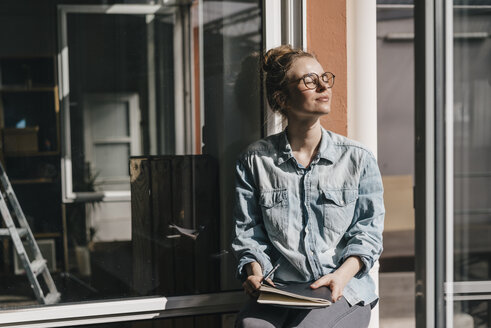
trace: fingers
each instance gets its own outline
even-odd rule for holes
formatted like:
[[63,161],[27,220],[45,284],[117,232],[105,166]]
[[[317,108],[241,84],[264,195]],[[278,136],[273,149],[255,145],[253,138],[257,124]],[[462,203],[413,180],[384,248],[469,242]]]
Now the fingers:
[[332,285],[331,287],[332,293],[331,292],[332,302],[335,302],[339,300],[342,296],[342,289],[336,285]]
[[332,302],[335,302],[339,300],[342,296],[343,289],[340,285],[339,281],[335,279],[334,275],[329,274],[320,278],[312,284],[311,285],[310,287],[314,289],[318,288],[322,286],[326,286],[330,288],[331,290],[331,296]]
[[260,276],[251,275],[244,281],[243,286],[245,292],[252,297],[257,297],[259,292],[258,291],[261,285],[261,281],[262,277]]
[[250,284],[252,288],[252,289],[257,290],[260,288],[262,279],[262,276],[258,276],[254,275],[255,276],[249,276],[249,278],[247,280]]
[[326,275],[320,278],[312,284],[311,285],[310,287],[314,289],[318,288],[322,286],[329,286],[331,282],[331,279],[329,275]]
[[275,286],[274,282],[270,279],[268,279],[270,278],[266,279],[266,282],[270,285],[274,287],[275,287]]
[[248,281],[245,281],[243,284],[243,286],[245,293],[249,296],[254,298],[257,297],[257,291],[252,287]]

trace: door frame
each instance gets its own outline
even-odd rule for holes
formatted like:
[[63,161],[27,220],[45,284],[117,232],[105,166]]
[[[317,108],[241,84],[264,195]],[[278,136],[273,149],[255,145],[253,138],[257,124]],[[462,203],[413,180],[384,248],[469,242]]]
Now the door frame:
[[[186,24],[190,24],[189,19],[185,19],[181,9],[177,6],[147,5],[119,4],[117,5],[58,5],[58,77],[60,88],[59,96],[61,107],[61,146],[62,156],[61,161],[62,195],[63,203],[94,201],[107,201],[118,202],[131,200],[130,191],[126,190],[121,191],[75,192],[73,188],[70,120],[69,60],[68,51],[67,14],[146,15],[150,18],[157,13],[173,15],[176,23],[174,34],[174,40],[190,40],[186,35],[190,30]],[[190,79],[183,79],[184,72],[189,72],[190,58],[183,55],[189,51],[188,47],[180,46],[174,48],[174,63],[177,79],[175,83],[183,87],[175,87],[175,105],[184,110],[176,112],[175,122],[176,126],[176,152],[183,153],[190,151],[189,141],[194,139],[192,135],[193,129],[189,126],[191,114]],[[155,131],[150,122],[149,131]],[[156,116],[149,112],[151,117]],[[155,148],[152,144],[151,149]]]

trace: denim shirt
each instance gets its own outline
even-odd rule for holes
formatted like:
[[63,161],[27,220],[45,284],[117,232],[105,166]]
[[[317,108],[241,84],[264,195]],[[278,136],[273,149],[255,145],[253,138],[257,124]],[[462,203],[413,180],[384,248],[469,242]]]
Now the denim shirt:
[[252,144],[240,156],[236,165],[235,209],[233,213],[235,224],[232,248],[238,260],[238,277],[245,279],[244,265],[256,261],[261,265],[264,275],[280,262],[273,280],[280,282],[302,282],[313,281],[336,270],[349,256],[359,256],[364,266],[345,287],[343,295],[351,305],[359,303],[367,304],[377,300],[375,285],[368,272],[382,252],[382,234],[384,219],[383,188],[380,174],[375,158],[363,145],[322,128],[322,136],[318,152],[307,169],[299,164],[294,157],[285,131],[260,140]]

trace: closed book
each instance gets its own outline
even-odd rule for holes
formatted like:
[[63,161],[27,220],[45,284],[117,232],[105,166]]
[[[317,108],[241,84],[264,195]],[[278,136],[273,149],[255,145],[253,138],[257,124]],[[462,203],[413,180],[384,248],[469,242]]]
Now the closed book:
[[324,286],[314,289],[310,288],[311,282],[306,283],[281,285],[277,284],[275,287],[265,284],[261,285],[259,290],[260,294],[257,302],[263,304],[267,304],[285,307],[308,309],[327,307],[331,305],[331,292],[328,287]]

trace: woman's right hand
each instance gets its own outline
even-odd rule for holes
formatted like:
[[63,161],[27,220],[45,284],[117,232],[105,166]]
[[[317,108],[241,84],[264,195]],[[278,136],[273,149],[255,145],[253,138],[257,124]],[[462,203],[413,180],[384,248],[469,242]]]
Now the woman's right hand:
[[[261,283],[263,278],[262,269],[258,262],[253,262],[246,264],[246,271],[248,276],[246,280],[244,281],[243,286],[245,293],[254,298],[257,298],[259,294],[259,288],[261,287]],[[274,283],[269,279],[266,281],[274,287]]]

